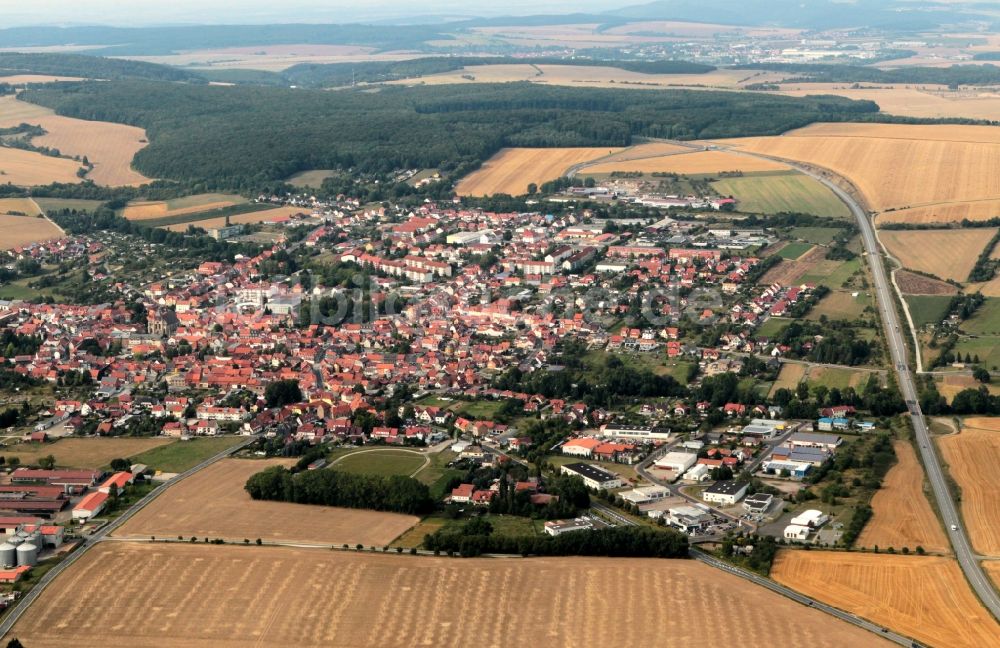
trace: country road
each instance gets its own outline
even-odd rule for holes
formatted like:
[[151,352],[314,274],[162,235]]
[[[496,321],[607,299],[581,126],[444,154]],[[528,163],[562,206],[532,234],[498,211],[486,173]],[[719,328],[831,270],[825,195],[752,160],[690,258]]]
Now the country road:
[[902,394],[907,403],[922,461],[939,511],[957,559],[967,579],[979,598],[996,619],[1000,620],[1000,597],[988,576],[984,573],[972,548],[962,519],[952,498],[924,417],[920,409],[918,393],[908,362],[908,351],[896,308],[896,303],[884,265],[880,247],[872,221],[858,203],[844,190],[826,177],[791,163],[793,167],[822,183],[850,208],[858,222],[866,255],[874,281],[879,312],[883,322],[893,364]]

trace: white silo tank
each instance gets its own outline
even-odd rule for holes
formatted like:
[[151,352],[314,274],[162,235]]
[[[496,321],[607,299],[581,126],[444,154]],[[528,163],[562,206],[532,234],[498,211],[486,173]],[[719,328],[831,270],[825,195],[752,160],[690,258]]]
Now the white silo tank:
[[17,535],[14,535],[7,540],[7,543],[12,545],[16,547],[23,543],[25,541],[24,538]]
[[6,542],[0,545],[0,566],[8,567],[17,566],[16,551],[16,546]]
[[16,547],[16,558],[18,566],[34,566],[37,562],[37,547],[33,544],[26,542]]

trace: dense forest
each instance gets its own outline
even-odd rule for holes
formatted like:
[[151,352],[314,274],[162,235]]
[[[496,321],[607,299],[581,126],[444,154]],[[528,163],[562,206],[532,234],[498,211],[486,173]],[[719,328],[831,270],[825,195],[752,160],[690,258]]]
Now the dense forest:
[[354,63],[302,64],[292,66],[279,75],[289,82],[300,85],[327,87],[345,86],[354,83],[375,83],[423,76],[459,70],[465,67],[500,64],[594,66],[607,66],[645,74],[702,74],[717,69],[713,66],[681,61],[666,60],[658,61],[614,60],[544,57],[516,58],[510,57],[426,57],[403,61],[375,61]]
[[252,476],[246,482],[245,489],[253,499],[292,502],[306,504],[360,508],[411,514],[428,513],[433,507],[428,487],[415,479],[401,476],[359,475],[328,469],[294,473],[281,466],[274,466]]
[[151,143],[135,157],[135,168],[152,177],[202,181],[217,188],[248,189],[313,168],[351,168],[357,171],[387,172],[403,168],[437,168],[459,175],[470,171],[504,146],[627,146],[635,136],[687,139],[776,134],[817,121],[839,121],[869,118],[879,110],[875,103],[832,97],[796,98],[759,94],[677,90],[663,91],[544,87],[527,83],[405,88],[391,87],[373,91],[325,91],[247,86],[228,87],[136,81],[66,84],[32,88],[24,93],[25,100],[51,107],[62,115],[136,125],[146,129]]
[[0,52],[0,70],[5,74],[34,74],[76,77],[107,80],[134,79],[141,79],[163,81],[203,81],[198,75],[177,68],[139,61],[70,54]]

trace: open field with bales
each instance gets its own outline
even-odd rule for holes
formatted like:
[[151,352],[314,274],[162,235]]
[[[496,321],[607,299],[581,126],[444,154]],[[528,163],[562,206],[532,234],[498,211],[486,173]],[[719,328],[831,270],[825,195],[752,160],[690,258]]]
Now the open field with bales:
[[32,144],[58,150],[61,154],[81,158],[86,157],[95,166],[86,176],[97,184],[111,186],[140,185],[151,181],[130,167],[136,153],[148,144],[143,128],[107,122],[81,120],[57,115],[50,109],[20,101],[12,96],[0,97],[0,127],[8,127],[26,123],[42,127],[47,133],[31,140]]
[[18,186],[37,186],[58,183],[74,184],[81,182],[76,172],[82,167],[76,161],[44,155],[36,152],[4,147],[0,147],[0,184],[12,184]]
[[32,198],[4,198],[0,200],[0,215],[15,215],[36,216],[42,213],[41,210]]
[[461,180],[456,187],[456,194],[464,196],[485,196],[497,194],[522,195],[528,193],[528,185],[532,183],[538,185],[559,178],[575,165],[616,153],[622,149],[609,148],[552,148],[546,149],[524,148],[505,148],[483,164],[481,168]]
[[[1000,130],[987,126],[868,124],[845,124],[815,124],[780,136],[732,139],[722,142],[738,150],[762,154],[823,167],[850,180],[875,211],[957,203],[971,205],[973,201],[1000,199]],[[953,219],[960,220],[968,210],[957,206],[949,213]]]
[[967,418],[963,422],[960,434],[938,437],[937,441],[949,473],[961,489],[961,512],[973,546],[980,554],[1000,557],[1000,489],[996,477],[996,467],[1000,461],[1000,418]]
[[946,553],[951,549],[940,522],[934,513],[923,490],[924,474],[913,447],[905,441],[894,441],[897,462],[888,472],[881,487],[875,494],[871,502],[873,516],[863,529],[855,544],[860,547],[869,548],[877,546],[882,549],[907,547],[912,551],[919,545],[929,552]]
[[[798,640],[814,648],[890,645],[871,634],[696,561],[586,558],[488,559],[454,559],[285,548],[139,543],[104,543],[92,549],[41,595],[4,641],[16,635],[29,648],[61,648],[66,645],[127,645],[137,648],[171,645],[186,648],[248,648],[252,646],[503,646],[537,642],[540,636],[550,646],[657,645],[667,636],[679,643],[695,642],[723,614],[739,620],[741,642],[749,646],[768,645],[776,629],[794,615]],[[90,605],[79,593],[97,591],[114,581],[114,596],[99,606]],[[605,617],[611,604],[620,618],[617,623],[584,623],[579,620]],[[482,599],[495,587],[489,607]]]
[[117,536],[148,537],[152,535],[163,537],[192,536],[218,538],[239,541],[258,538],[274,541],[320,544],[385,545],[414,525],[419,518],[400,514],[269,501],[252,500],[243,488],[249,477],[271,466],[293,464],[294,460],[263,460],[225,459],[172,486],[116,532]]
[[0,215],[0,249],[14,249],[25,245],[60,238],[64,235],[62,231],[50,221],[41,217]]
[[780,173],[763,173],[730,178],[722,178],[712,184],[713,188],[721,195],[738,198],[738,211],[751,213],[774,214],[784,212],[796,212],[847,220],[851,215],[845,204],[836,197],[829,189],[813,178],[797,172],[784,172]]
[[914,230],[883,230],[879,232],[879,237],[891,256],[899,260],[903,267],[960,282],[965,282],[986,244],[996,232],[995,228],[978,229]]
[[23,465],[35,464],[41,458],[51,455],[55,458],[57,467],[98,469],[109,465],[114,458],[129,458],[147,451],[170,444],[173,440],[163,437],[113,437],[111,438],[67,438],[48,443],[21,443],[0,447],[0,454],[9,462],[11,458],[17,457]]
[[[276,223],[288,221],[291,217],[301,214],[307,214],[311,211],[296,207],[276,207],[276,208],[257,210],[230,216],[228,221],[232,224],[245,224]],[[203,219],[193,218],[180,223],[174,223],[163,227],[168,230],[181,232],[186,231],[189,225],[204,229],[223,227],[226,223],[226,216]]]
[[154,220],[188,214],[193,214],[231,206],[248,202],[245,198],[237,195],[223,194],[200,194],[167,201],[135,201],[126,206],[121,215],[129,220],[138,221]]
[[747,173],[788,170],[788,166],[780,163],[721,151],[701,151],[686,149],[688,151],[654,157],[645,157],[637,159],[616,159],[602,160],[593,165],[586,166],[580,170],[587,175],[608,174],[615,172],[642,173],[646,174],[659,173],[674,173],[684,175],[707,175],[728,172],[740,172]]
[[1000,633],[1000,626],[974,596],[956,562],[947,557],[815,551],[781,550],[770,574],[778,582],[826,603],[892,629],[928,645],[955,648],[976,648],[993,644]]

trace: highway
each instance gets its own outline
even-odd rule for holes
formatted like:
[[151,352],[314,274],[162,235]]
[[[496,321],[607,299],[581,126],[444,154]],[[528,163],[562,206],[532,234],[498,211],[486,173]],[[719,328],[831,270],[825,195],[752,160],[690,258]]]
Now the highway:
[[850,209],[857,219],[866,255],[874,282],[878,307],[885,329],[887,341],[900,390],[907,403],[919,450],[936,503],[958,562],[972,588],[994,617],[1000,620],[1000,596],[983,570],[971,546],[966,529],[952,498],[924,417],[920,409],[917,389],[908,361],[908,354],[892,288],[885,269],[879,243],[871,219],[852,196],[827,178],[810,170],[791,164],[798,170],[814,178],[832,190]]
[[103,526],[88,537],[74,550],[57,565],[47,572],[31,590],[21,598],[18,602],[4,617],[0,625],[0,637],[5,636],[17,621],[53,580],[74,563],[88,550],[105,539],[115,530],[124,524],[143,508],[159,496],[169,487],[214,463],[246,447],[257,440],[258,436],[250,436],[238,444],[215,455],[171,480],[160,485],[146,495],[118,517]]

